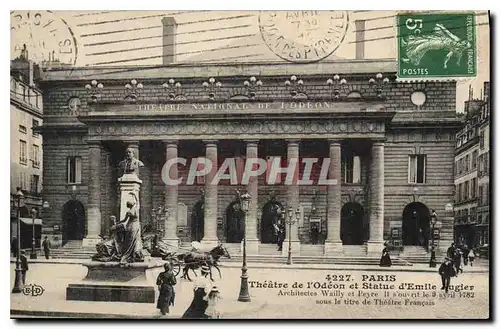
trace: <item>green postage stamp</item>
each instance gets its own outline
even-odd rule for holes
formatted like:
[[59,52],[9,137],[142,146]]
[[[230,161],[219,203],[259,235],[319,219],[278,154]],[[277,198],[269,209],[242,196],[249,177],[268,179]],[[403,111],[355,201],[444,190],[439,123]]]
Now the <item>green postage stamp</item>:
[[397,16],[398,34],[398,77],[403,78],[430,77],[468,77],[476,75],[476,33],[475,18],[473,13],[451,13],[441,14],[405,13]]

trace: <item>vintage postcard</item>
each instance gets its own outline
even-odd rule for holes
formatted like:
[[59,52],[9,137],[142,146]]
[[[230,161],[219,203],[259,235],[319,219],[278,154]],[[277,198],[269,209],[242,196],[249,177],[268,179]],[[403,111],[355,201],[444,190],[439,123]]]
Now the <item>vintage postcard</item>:
[[238,319],[490,319],[490,188],[490,28],[488,11],[85,11],[11,10],[11,48],[10,77],[11,195],[10,232],[11,318]]

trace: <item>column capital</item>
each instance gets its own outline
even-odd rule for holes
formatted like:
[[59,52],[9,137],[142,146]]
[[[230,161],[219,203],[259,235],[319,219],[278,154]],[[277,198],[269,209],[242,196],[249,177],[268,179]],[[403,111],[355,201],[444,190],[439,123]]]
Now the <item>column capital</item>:
[[343,142],[341,141],[343,140],[339,139],[330,138],[328,139],[327,140],[330,145],[335,144],[339,144],[339,145]]
[[248,145],[256,144],[255,145],[257,146],[259,142],[259,140],[257,139],[247,139],[249,140],[244,140],[244,142]]
[[202,141],[205,145],[214,144],[216,145],[218,142],[218,140],[202,140]]
[[164,140],[162,141],[167,147],[170,146],[176,146],[180,143],[179,142],[178,140]]
[[89,148],[100,148],[102,146],[102,142],[100,141],[94,140],[90,140],[86,142],[88,143],[87,144]]
[[383,146],[385,145],[385,141],[381,140],[374,140],[372,144],[372,147],[379,146]]
[[298,139],[286,139],[287,146],[296,146],[294,145],[298,146],[300,142],[300,140]]

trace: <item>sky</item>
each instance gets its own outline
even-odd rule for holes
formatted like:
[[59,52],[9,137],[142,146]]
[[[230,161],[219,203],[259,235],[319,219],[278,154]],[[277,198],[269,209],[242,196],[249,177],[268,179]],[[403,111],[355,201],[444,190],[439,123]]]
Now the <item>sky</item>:
[[[161,18],[166,17],[174,17],[177,23],[176,40],[176,62],[208,62],[283,62],[265,44],[259,30],[259,12],[255,11],[84,11],[54,11],[53,15],[42,12],[44,19],[51,20],[55,17],[64,21],[73,34],[77,49],[76,66],[162,65],[162,27]],[[334,61],[340,59],[353,59],[355,55],[355,33],[354,20],[365,20],[365,58],[371,59],[386,58],[397,58],[395,16],[398,12],[390,11],[350,11],[346,36],[336,51],[324,61]],[[475,97],[479,98],[484,81],[489,81],[489,51],[490,47],[488,17],[484,11],[476,13],[476,31],[478,62],[478,70],[476,78],[462,78],[457,81],[457,110],[462,110],[464,101],[468,98],[469,85],[473,87]],[[23,29],[11,30],[11,56],[18,56],[20,44],[31,33],[49,44],[56,41],[38,37],[46,32],[35,29]],[[26,19],[27,11],[11,13],[11,25],[20,19],[14,15],[20,14]],[[38,55],[48,59],[48,52],[39,47],[36,51],[41,52]],[[61,29],[62,24],[52,23],[50,27],[56,26]],[[30,11],[32,17],[38,12]],[[44,45],[50,50],[51,45]]]

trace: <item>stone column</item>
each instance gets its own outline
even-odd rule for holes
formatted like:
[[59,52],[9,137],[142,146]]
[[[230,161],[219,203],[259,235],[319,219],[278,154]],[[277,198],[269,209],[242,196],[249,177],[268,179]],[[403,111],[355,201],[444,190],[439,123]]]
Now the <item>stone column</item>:
[[288,165],[292,159],[296,159],[296,166],[293,175],[293,180],[290,185],[286,185],[286,193],[287,199],[285,216],[288,216],[288,208],[291,206],[293,210],[293,219],[296,223],[291,226],[291,231],[289,225],[286,223],[286,237],[283,245],[282,254],[284,255],[288,255],[289,238],[291,235],[292,253],[296,255],[300,253],[300,241],[298,237],[298,222],[296,218],[295,211],[300,207],[299,192],[300,192],[298,183],[299,175],[299,142],[296,140],[287,140],[287,153]]
[[[144,168],[139,168],[140,172],[140,179],[142,182],[139,193],[140,193],[140,220],[143,225],[151,220],[152,202],[152,160],[153,156],[152,152],[154,152],[151,145],[149,144],[144,145],[142,149],[142,156],[140,160],[144,163]],[[134,149],[135,154],[139,153],[138,149]]]
[[[245,235],[247,247],[247,254],[258,254],[258,242],[259,244],[257,233],[257,220],[258,198],[258,176],[251,176],[248,181],[247,190],[252,197],[248,213],[246,214]],[[251,158],[258,158],[258,140],[246,140],[246,155],[247,161]]]
[[208,140],[204,141],[206,148],[206,158],[211,161],[212,167],[210,172],[205,177],[204,224],[204,236],[201,242],[208,245],[214,245],[218,243],[217,230],[217,221],[218,199],[218,186],[215,184],[211,184],[216,174],[218,165],[217,162],[217,140]]
[[99,234],[101,234],[101,212],[100,208],[101,194],[100,182],[101,156],[101,144],[98,140],[97,142],[89,142],[88,147],[88,180],[87,219],[87,234],[82,243],[83,246],[95,246],[100,241]]
[[328,179],[336,179],[338,184],[327,185],[327,238],[325,242],[325,254],[330,255],[335,254],[342,251],[342,242],[340,238],[341,212],[341,142],[338,140],[329,140],[329,151],[330,163],[328,171]]
[[369,180],[370,192],[370,237],[367,243],[367,251],[370,253],[380,253],[383,248],[384,238],[383,240],[384,224],[384,143],[376,141],[372,146],[372,154],[370,176]]
[[[169,215],[164,224],[165,231],[164,234],[164,238],[169,245],[177,247],[179,243],[179,240],[177,236],[177,217],[178,195],[178,185],[173,182],[170,184],[166,184],[165,193],[165,206],[169,211]],[[166,162],[178,158],[178,142],[175,140],[167,140],[164,141],[166,149]],[[169,172],[162,173],[167,176],[169,180],[174,181],[178,179],[178,165],[175,161],[170,167]]]

